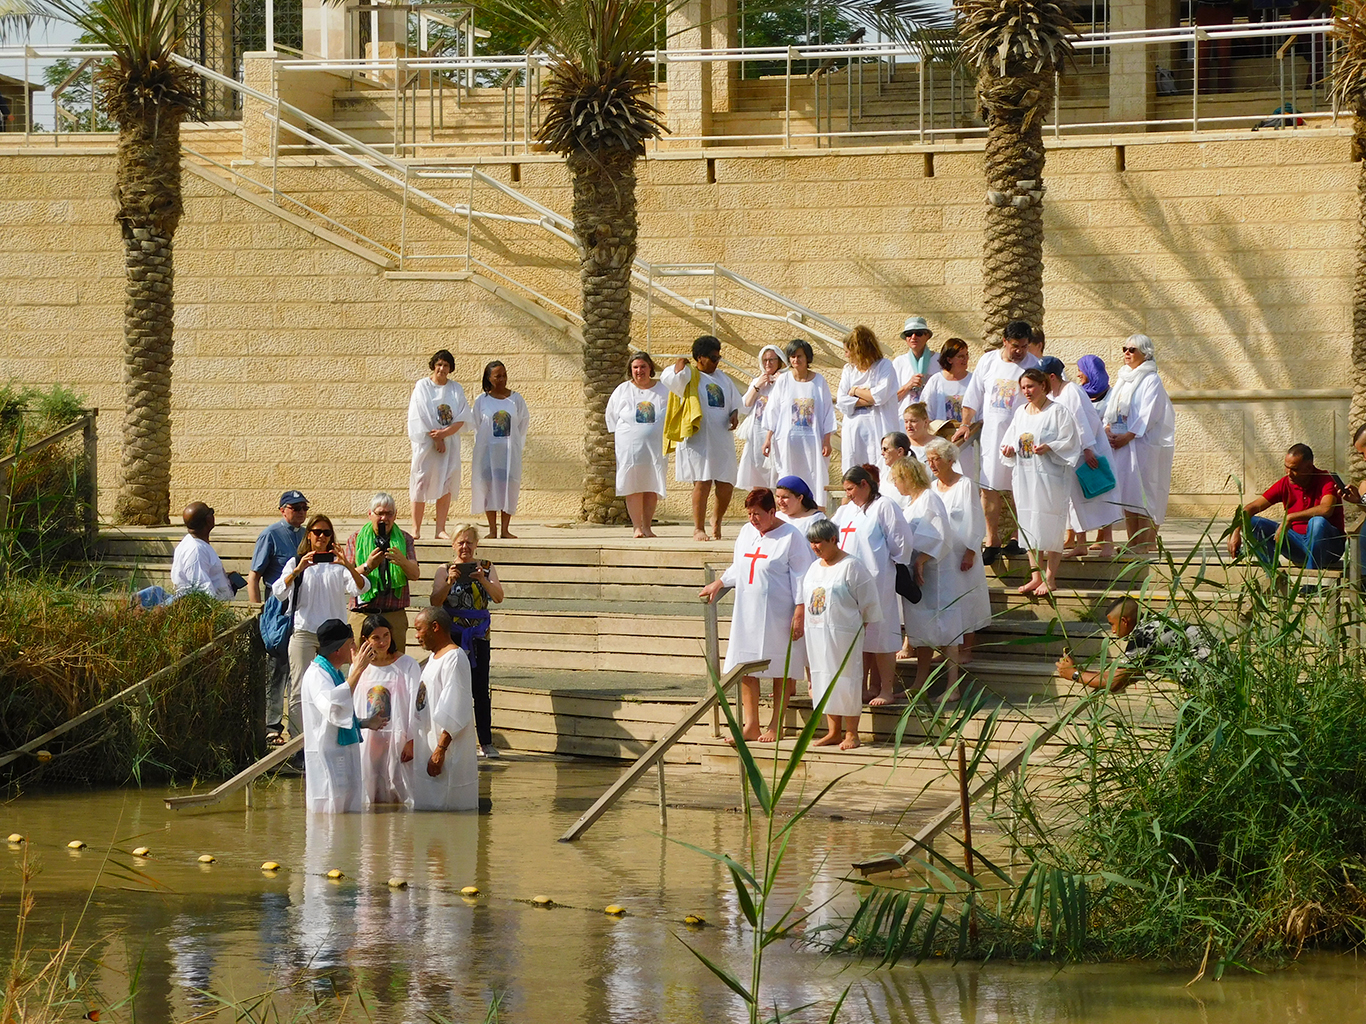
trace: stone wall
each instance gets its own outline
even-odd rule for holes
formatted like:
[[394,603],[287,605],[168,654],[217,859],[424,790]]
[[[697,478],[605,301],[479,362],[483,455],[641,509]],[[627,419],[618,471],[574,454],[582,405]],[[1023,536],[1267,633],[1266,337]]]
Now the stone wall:
[[[1349,433],[1344,401],[1285,391],[1347,387],[1356,166],[1350,162],[1345,129],[1217,137],[1124,137],[1122,151],[1102,140],[1063,141],[1048,156],[1046,323],[1051,350],[1068,361],[1092,351],[1117,367],[1120,339],[1137,330],[1153,335],[1167,388],[1192,400],[1180,401],[1175,509],[1228,503],[1238,477],[1257,483],[1275,473],[1286,444],[1303,438],[1343,468]],[[523,512],[542,518],[576,513],[582,437],[578,355],[570,338],[468,282],[392,274],[193,175],[185,176],[186,212],[176,244],[178,326],[175,383],[173,506],[200,496],[230,516],[267,515],[282,488],[299,485],[319,507],[356,514],[373,487],[391,489],[405,508],[408,449],[402,426],[411,385],[437,347],[457,352],[457,376],[474,395],[484,361],[501,357],[533,410]],[[894,355],[905,314],[927,315],[939,340],[959,334],[980,351],[981,145],[782,154],[719,150],[651,157],[640,165],[641,257],[658,263],[717,262],[847,324],[867,322]],[[109,150],[0,150],[0,276],[11,299],[0,312],[0,377],[72,384],[100,407],[102,505],[110,508],[118,458],[122,269],[110,191],[115,160]],[[343,167],[281,167],[280,187],[369,236],[428,255],[405,270],[464,269],[465,222],[413,204],[405,225],[400,203]],[[578,274],[568,246],[533,227],[480,222],[471,234],[473,255],[575,309]],[[527,156],[485,163],[484,170],[561,213],[570,209],[569,179],[555,158]],[[647,322],[643,297],[636,305],[636,337],[658,353],[679,351],[713,323],[709,314],[656,303]],[[730,361],[748,368],[759,345],[793,336],[781,325],[721,315],[715,322]],[[778,311],[723,285],[717,303]],[[465,201],[468,182],[424,182],[449,201]],[[672,487],[665,514],[686,515],[686,494]],[[818,345],[819,367],[837,380],[836,353]],[[672,282],[690,297],[711,296],[710,283]],[[511,205],[483,189],[481,201],[511,213]],[[267,181],[269,167],[247,169]]]

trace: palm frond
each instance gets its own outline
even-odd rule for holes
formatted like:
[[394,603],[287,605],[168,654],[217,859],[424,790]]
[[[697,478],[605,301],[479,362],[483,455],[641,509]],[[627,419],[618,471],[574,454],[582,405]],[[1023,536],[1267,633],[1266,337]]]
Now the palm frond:
[[1333,34],[1344,44],[1337,54],[1331,75],[1330,93],[1338,108],[1355,111],[1366,109],[1366,0],[1340,0],[1334,11]]
[[1073,5],[1067,0],[957,0],[958,33],[962,39],[967,62],[981,73],[989,73],[1002,78],[1013,75],[1050,73],[1060,68],[1072,51],[1071,37],[1075,34]]

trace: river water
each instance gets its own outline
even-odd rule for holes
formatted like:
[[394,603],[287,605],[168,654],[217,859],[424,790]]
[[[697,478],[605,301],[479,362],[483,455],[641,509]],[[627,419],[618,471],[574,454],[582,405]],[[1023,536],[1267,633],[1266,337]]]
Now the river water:
[[[65,935],[75,934],[80,989],[66,1016],[103,1008],[103,1019],[160,1022],[235,1018],[222,1001],[283,1021],[316,1005],[316,1020],[482,1021],[495,1000],[501,1022],[714,1022],[745,1019],[742,1004],[684,947],[684,941],[747,978],[747,938],[723,868],[672,839],[737,853],[743,836],[742,817],[729,809],[670,808],[666,839],[660,832],[657,808],[639,798],[617,805],[577,844],[555,840],[620,773],[620,767],[551,759],[520,759],[486,767],[480,774],[486,807],[480,814],[425,815],[396,812],[311,818],[303,812],[303,780],[289,778],[258,789],[256,805],[167,812],[159,790],[24,795],[0,808],[0,835],[22,832],[39,867],[25,945],[36,962]],[[814,1003],[795,1020],[823,1021],[846,985],[851,992],[839,1019],[851,1022],[1081,1022],[1183,1024],[1259,1021],[1344,1023],[1363,1018],[1366,972],[1351,956],[1315,956],[1287,971],[1187,984],[1191,973],[1126,966],[953,965],[938,963],[876,971],[852,961],[827,959],[794,943],[778,943],[765,960],[763,999],[786,1010]],[[859,856],[900,845],[889,824],[817,813],[799,825],[779,891],[823,919],[853,900],[839,879]],[[11,954],[23,853],[11,848],[0,869],[0,953]],[[719,804],[739,799],[734,780],[715,775]],[[611,902],[628,909],[621,919],[601,912]],[[283,865],[272,877],[259,869],[268,859]],[[529,902],[542,894],[556,902],[549,910]],[[689,913],[706,919],[701,929],[683,924]],[[134,1006],[109,1009],[132,990]],[[459,895],[470,884],[482,891],[476,900]],[[79,853],[65,848],[73,838],[89,844]],[[149,858],[133,858],[132,848],[150,846]]]

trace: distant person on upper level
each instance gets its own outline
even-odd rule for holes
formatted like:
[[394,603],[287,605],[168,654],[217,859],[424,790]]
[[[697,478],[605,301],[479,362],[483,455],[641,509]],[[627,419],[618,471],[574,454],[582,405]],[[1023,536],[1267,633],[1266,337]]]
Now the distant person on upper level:
[[223,601],[231,600],[239,590],[246,586],[246,579],[236,572],[226,573],[220,558],[209,543],[209,537],[216,524],[214,509],[203,502],[195,501],[186,506],[182,513],[187,534],[176,547],[171,568],[171,580],[175,599],[193,592],[201,592]]
[[[1286,475],[1242,507],[1227,544],[1230,557],[1237,558],[1241,549],[1242,521],[1246,516],[1252,552],[1264,565],[1273,566],[1281,553],[1294,564],[1309,569],[1337,568],[1340,564],[1346,543],[1343,510],[1338,498],[1339,483],[1334,474],[1316,467],[1312,448],[1298,442],[1289,448],[1284,460]],[[1256,514],[1279,504],[1285,507],[1285,519],[1280,523]]]
[[898,414],[903,415],[911,404],[921,401],[925,386],[936,373],[936,352],[928,348],[928,343],[933,334],[923,316],[911,316],[905,322],[901,335],[908,347],[907,351],[891,360],[897,379]]
[[2,94],[0,94],[0,131],[8,131],[12,115],[12,109],[8,99]]

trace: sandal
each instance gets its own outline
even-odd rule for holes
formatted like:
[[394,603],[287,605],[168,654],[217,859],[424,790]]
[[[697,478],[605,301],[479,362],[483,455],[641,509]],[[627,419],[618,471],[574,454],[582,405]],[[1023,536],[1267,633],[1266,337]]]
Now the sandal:
[[266,737],[266,744],[268,747],[277,748],[285,746],[287,742],[281,731],[272,730],[267,732]]

